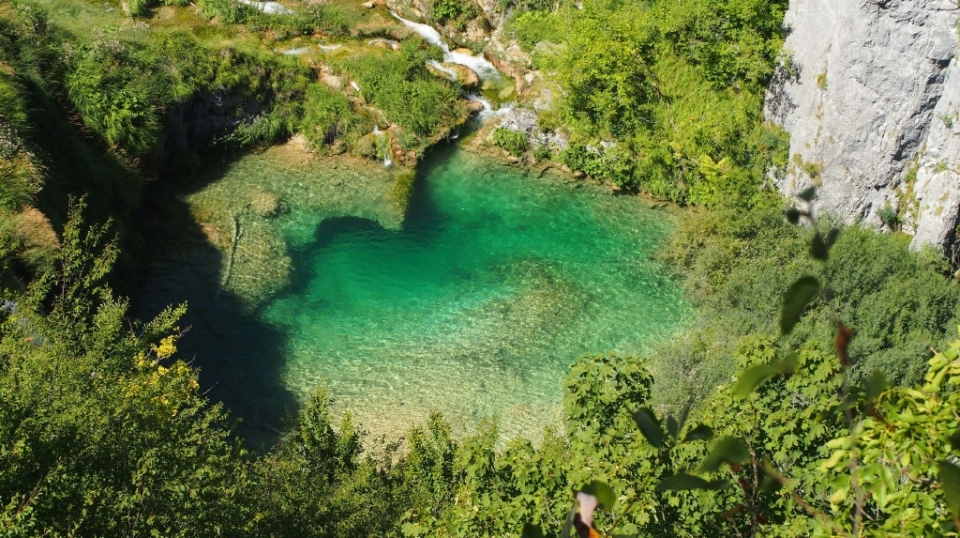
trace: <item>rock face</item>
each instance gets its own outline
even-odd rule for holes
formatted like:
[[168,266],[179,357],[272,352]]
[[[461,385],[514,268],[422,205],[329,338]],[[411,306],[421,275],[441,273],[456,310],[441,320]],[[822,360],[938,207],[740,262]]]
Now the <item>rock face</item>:
[[498,126],[511,130],[524,133],[529,144],[536,148],[545,146],[552,151],[562,151],[568,147],[568,141],[566,135],[560,132],[553,132],[543,131],[539,127],[535,111],[521,108],[511,108],[503,110],[499,113],[501,120]]
[[900,215],[904,230],[915,234],[914,245],[929,243],[946,246],[953,241],[960,199],[960,76],[953,71],[959,44],[955,29],[960,9],[954,0],[792,0],[784,24],[790,31],[785,44],[785,59],[774,78],[766,98],[766,117],[784,127],[790,134],[791,163],[785,177],[778,179],[778,186],[788,195],[814,184],[819,187],[818,209],[837,214],[848,222],[858,221],[879,227],[892,224],[891,216]]

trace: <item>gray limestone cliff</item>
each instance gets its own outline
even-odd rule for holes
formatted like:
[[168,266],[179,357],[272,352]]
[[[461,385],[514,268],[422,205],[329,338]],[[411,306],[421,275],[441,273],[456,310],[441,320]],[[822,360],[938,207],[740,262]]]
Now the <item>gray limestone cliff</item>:
[[955,60],[960,46],[956,30],[960,8],[955,0],[792,0],[784,22],[789,32],[784,47],[784,60],[769,88],[766,99],[766,116],[790,133],[791,162],[785,175],[777,179],[778,186],[788,195],[813,184],[819,187],[818,209],[839,215],[847,222],[858,221],[868,225],[894,227],[902,224],[903,230],[914,235],[913,246],[929,243],[949,248],[955,241],[960,195],[960,80]]

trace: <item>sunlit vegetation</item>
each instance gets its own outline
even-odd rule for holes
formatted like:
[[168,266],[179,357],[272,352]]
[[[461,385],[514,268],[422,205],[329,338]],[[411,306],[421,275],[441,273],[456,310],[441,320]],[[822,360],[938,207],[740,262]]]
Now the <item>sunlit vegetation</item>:
[[511,154],[518,157],[524,153],[528,147],[527,141],[525,135],[520,132],[511,130],[506,128],[498,127],[494,131],[492,135],[492,140],[495,145],[505,150]]
[[534,64],[563,92],[550,120],[572,132],[571,147],[559,158],[572,168],[623,187],[637,189],[678,202],[701,205],[750,204],[768,169],[786,162],[786,140],[773,128],[762,124],[762,102],[765,83],[772,74],[783,39],[781,24],[786,1],[720,0],[693,3],[660,1],[628,2],[590,0],[579,7],[565,1],[551,6],[518,6],[509,25],[521,44],[533,52]]
[[440,61],[443,53],[436,47],[430,47],[420,39],[407,39],[399,51],[380,54],[368,54],[345,58],[335,64],[336,68],[357,83],[361,99],[383,112],[386,120],[401,127],[406,134],[420,140],[428,140],[442,134],[444,128],[460,123],[466,117],[466,109],[454,84],[447,80],[433,76],[425,67],[428,60]]
[[[559,536],[572,520],[572,491],[590,486],[601,502],[595,524],[603,536],[956,536],[960,513],[960,471],[957,467],[960,343],[954,341],[960,291],[946,262],[934,251],[910,252],[900,234],[881,235],[821,219],[800,228],[787,223],[780,198],[763,187],[765,175],[786,164],[785,137],[762,123],[762,94],[782,46],[784,1],[710,0],[704,2],[587,0],[583,2],[501,1],[497,9],[512,16],[507,26],[560,95],[540,126],[568,129],[572,145],[556,158],[599,179],[700,208],[682,214],[674,243],[663,252],[699,309],[694,323],[641,358],[602,353],[575,359],[563,384],[565,430],[546,432],[538,446],[523,438],[498,447],[495,421],[483,422],[472,436],[456,439],[440,414],[380,451],[364,451],[369,438],[347,416],[334,421],[328,395],[322,390],[305,403],[280,444],[261,454],[249,453],[234,434],[229,412],[203,396],[197,371],[176,351],[184,307],[174,305],[149,322],[130,321],[127,302],[106,283],[137,256],[131,217],[146,179],[197,166],[206,150],[255,147],[299,133],[320,153],[350,151],[381,159],[389,143],[419,154],[467,117],[456,87],[423,67],[441,54],[418,39],[405,39],[398,51],[358,47],[329,60],[327,67],[345,83],[339,89],[320,80],[317,65],[272,51],[272,43],[304,36],[350,39],[364,12],[348,3],[297,3],[296,15],[268,16],[229,0],[131,0],[123,4],[39,0],[0,3],[0,533],[4,536]],[[433,19],[458,25],[476,14],[470,2],[431,2]],[[524,135],[502,128],[493,133],[494,144],[518,157],[528,150]],[[397,205],[407,203],[415,175],[406,174],[392,195]],[[215,110],[186,129],[178,113]],[[391,129],[380,143],[372,128]]]

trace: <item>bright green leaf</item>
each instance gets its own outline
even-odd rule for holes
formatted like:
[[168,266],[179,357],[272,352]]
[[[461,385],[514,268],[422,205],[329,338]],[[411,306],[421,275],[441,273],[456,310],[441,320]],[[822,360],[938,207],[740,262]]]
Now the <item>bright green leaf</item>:
[[955,518],[960,512],[960,467],[949,461],[942,461],[939,465],[939,480],[951,512]]
[[839,505],[845,501],[849,493],[849,485],[839,489],[829,498],[829,502],[834,505]]
[[776,368],[768,364],[761,364],[750,367],[742,373],[732,391],[734,398],[745,398],[752,394],[757,387],[765,381],[778,373]]

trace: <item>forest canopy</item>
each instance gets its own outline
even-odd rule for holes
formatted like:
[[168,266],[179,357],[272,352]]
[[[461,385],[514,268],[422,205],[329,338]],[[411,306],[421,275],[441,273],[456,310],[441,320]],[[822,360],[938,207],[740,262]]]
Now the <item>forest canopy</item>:
[[767,170],[786,163],[786,140],[777,128],[763,123],[763,93],[778,61],[784,35],[782,23],[787,1],[715,0],[700,2],[589,0],[579,5],[564,2],[555,10],[517,8],[508,26],[533,55],[534,62],[561,91],[562,98],[546,121],[549,127],[563,126],[571,132],[571,145],[559,158],[570,167],[627,188],[637,189],[678,202],[710,206],[726,203],[750,206]]

